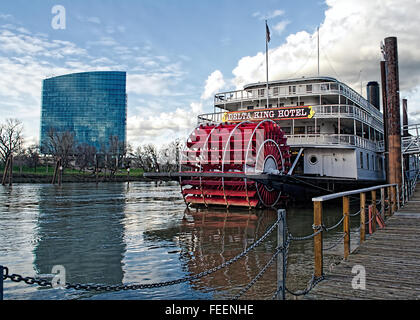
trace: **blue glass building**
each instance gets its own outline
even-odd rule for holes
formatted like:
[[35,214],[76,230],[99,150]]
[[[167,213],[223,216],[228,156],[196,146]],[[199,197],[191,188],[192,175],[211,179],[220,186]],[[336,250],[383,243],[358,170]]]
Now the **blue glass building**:
[[48,153],[48,132],[52,129],[56,132],[60,133],[68,131],[74,134],[76,145],[86,144],[96,147],[98,152],[107,150],[111,137],[118,137],[118,141],[126,145],[127,98],[126,93],[126,73],[114,71],[99,71],[97,72],[89,72],[69,74],[46,79],[43,82],[40,139],[42,153]]

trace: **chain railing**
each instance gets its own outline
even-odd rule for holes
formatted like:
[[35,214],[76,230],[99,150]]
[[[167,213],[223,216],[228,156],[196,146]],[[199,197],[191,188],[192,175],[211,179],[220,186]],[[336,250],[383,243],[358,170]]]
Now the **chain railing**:
[[[227,261],[215,267],[197,274],[169,281],[153,283],[111,285],[97,284],[82,284],[78,283],[72,284],[70,283],[60,284],[61,288],[68,289],[91,291],[108,291],[139,290],[165,287],[174,285],[199,279],[209,275],[229,266],[246,256],[268,238],[269,235],[277,228],[279,234],[286,234],[286,211],[283,209],[278,210],[278,219],[262,236],[251,245],[239,254]],[[233,299],[237,299],[247,292],[262,276],[281,254],[283,262],[282,267],[284,271],[287,258],[285,257],[290,241],[286,236],[282,237],[278,236],[278,245],[274,253],[268,262],[259,272],[250,283],[243,288]],[[10,274],[8,267],[0,265],[1,278],[0,285],[0,300],[3,300],[3,280],[9,280],[15,282],[23,282],[29,285],[37,285],[43,287],[54,287],[52,281],[44,278],[30,277],[25,277],[16,273]],[[283,283],[282,287],[285,287]]]
[[[368,188],[327,195],[322,197],[313,198],[314,210],[314,224],[312,225],[313,233],[305,236],[296,236],[289,232],[286,221],[286,210],[282,209],[278,210],[278,219],[261,237],[239,254],[218,266],[196,274],[173,280],[155,283],[128,284],[115,285],[66,283],[61,287],[68,289],[91,291],[108,291],[138,290],[165,287],[199,279],[209,275],[229,266],[246,256],[268,238],[268,236],[277,228],[277,246],[274,253],[265,265],[252,280],[231,299],[236,300],[243,296],[265,273],[272,264],[277,260],[278,276],[278,284],[272,299],[286,299],[286,292],[294,296],[303,296],[307,294],[320,282],[326,278],[323,272],[323,252],[333,249],[342,243],[344,244],[344,260],[350,255],[350,217],[360,216],[360,226],[357,230],[360,234],[360,244],[366,240],[366,226],[369,226],[368,233],[375,232],[379,214],[383,222],[386,216],[392,216],[399,206],[404,204],[401,196],[405,190],[400,191],[397,184],[390,184]],[[314,240],[314,271],[305,290],[294,292],[288,289],[286,285],[287,271],[287,263],[290,244],[294,241]],[[51,280],[32,277],[24,277],[18,274],[10,274],[8,267],[0,265],[0,300],[3,300],[3,280],[9,280],[16,282],[23,282],[29,285],[37,285],[43,287],[54,287]],[[330,227],[326,227],[322,220],[322,202],[338,198],[343,198],[343,216],[339,221]],[[343,224],[343,235],[329,247],[324,247],[322,234],[336,229]],[[360,210],[350,215],[350,196],[360,194]],[[418,176],[416,178],[409,186],[409,196],[406,200],[413,195]],[[367,204],[366,195],[369,191],[371,195],[371,205]],[[381,199],[377,200],[376,190],[380,190]],[[368,219],[365,218],[368,209]]]

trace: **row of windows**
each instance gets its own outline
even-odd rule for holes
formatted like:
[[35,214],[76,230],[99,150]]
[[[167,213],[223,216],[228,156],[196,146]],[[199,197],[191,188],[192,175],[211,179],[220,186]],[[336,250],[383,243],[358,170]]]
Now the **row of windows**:
[[376,155],[370,154],[366,152],[360,151],[359,157],[360,161],[360,168],[363,169],[378,171],[382,171],[384,167],[383,159],[380,157]]

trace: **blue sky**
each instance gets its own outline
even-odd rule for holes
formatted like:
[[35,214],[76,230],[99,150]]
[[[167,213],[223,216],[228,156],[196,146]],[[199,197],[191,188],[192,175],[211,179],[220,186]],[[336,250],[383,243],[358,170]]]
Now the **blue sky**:
[[[268,18],[271,34],[270,50],[272,78],[285,78],[291,75],[313,75],[316,69],[314,38],[317,26],[321,25],[322,62],[321,68],[325,75],[333,76],[360,88],[360,69],[364,77],[363,81],[378,80],[378,72],[375,64],[380,58],[379,42],[393,31],[404,35],[414,36],[417,25],[408,30],[392,27],[392,21],[402,19],[392,8],[405,7],[394,0],[385,0],[389,5],[379,1],[342,0],[311,1],[305,0],[288,1],[264,0],[259,1],[219,0],[206,1],[202,0],[143,0],[83,0],[60,1],[34,0],[4,0],[0,5],[0,71],[5,76],[0,82],[0,121],[14,116],[24,121],[27,143],[35,143],[39,137],[40,102],[42,79],[53,75],[92,70],[125,70],[128,75],[128,139],[133,146],[149,142],[160,144],[165,143],[176,137],[185,137],[195,124],[196,114],[212,111],[212,96],[214,92],[238,88],[245,83],[263,80],[262,64],[265,47],[265,30],[264,19]],[[54,16],[50,11],[54,5],[62,5],[66,10],[66,30],[54,30],[50,24]],[[413,71],[408,65],[417,62],[417,57],[407,62],[412,84],[403,86],[408,97],[418,97]],[[386,16],[390,22],[389,26],[376,24],[375,31],[365,36],[370,24]],[[348,43],[361,50],[348,50]],[[406,5],[408,15],[410,6]]]

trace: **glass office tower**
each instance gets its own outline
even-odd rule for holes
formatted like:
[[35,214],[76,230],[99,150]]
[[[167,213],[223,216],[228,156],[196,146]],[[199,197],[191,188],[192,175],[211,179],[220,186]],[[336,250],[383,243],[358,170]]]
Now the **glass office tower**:
[[98,153],[108,149],[111,137],[118,137],[118,142],[126,144],[127,99],[126,92],[126,73],[114,71],[100,71],[69,74],[46,79],[43,82],[41,121],[41,149],[43,153],[48,153],[48,133],[51,129],[59,133],[68,131],[74,134],[76,145],[86,144],[96,147]]

